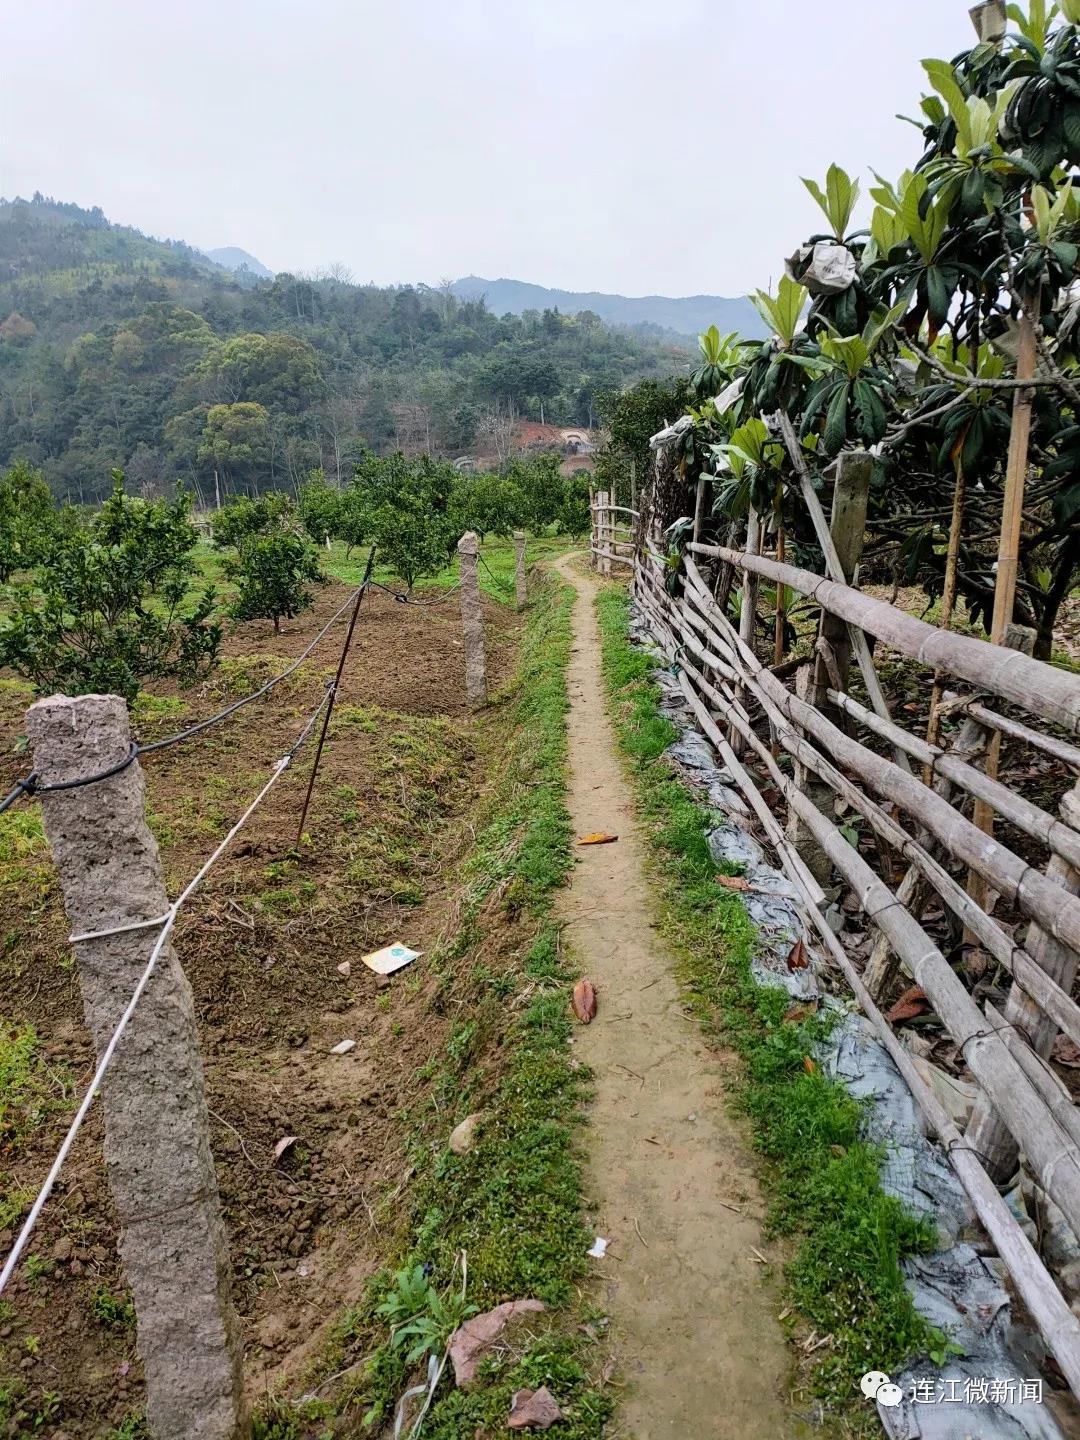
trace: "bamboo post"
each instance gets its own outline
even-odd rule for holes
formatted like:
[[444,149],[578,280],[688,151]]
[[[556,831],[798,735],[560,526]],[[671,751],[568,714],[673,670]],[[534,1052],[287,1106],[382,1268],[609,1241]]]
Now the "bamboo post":
[[707,477],[702,473],[697,482],[695,497],[695,507],[693,523],[693,539],[695,543],[700,541],[704,523],[706,490],[707,486]]
[[598,534],[597,493],[590,482],[589,489],[589,501],[591,530],[589,564],[594,570],[598,569],[598,557],[594,548],[599,542]]
[[[165,941],[155,969],[118,1045],[102,1085],[107,1175],[121,1230],[119,1249],[137,1317],[137,1345],[145,1369],[148,1421],[157,1440],[233,1440],[249,1431],[242,1390],[242,1345],[230,1296],[231,1262],[219,1201],[192,993],[171,941]],[[116,931],[164,916],[169,906],[158,849],[146,820],[144,778],[136,760],[96,784],[42,794],[43,821],[61,881],[66,912],[75,936],[88,936],[74,942],[85,1017],[100,1059],[142,976],[158,931],[152,926]],[[34,703],[26,716],[36,769],[44,785],[66,784],[121,764],[131,753],[130,725],[124,699],[111,695],[55,696]]]
[[[990,642],[998,646],[1005,642],[1007,628],[1012,622],[1017,584],[1023,509],[1031,430],[1033,391],[1027,388],[1017,388],[1014,393],[1010,442],[1007,462]],[[1017,380],[1033,380],[1036,372],[1036,332],[1029,310],[1026,306],[1020,314],[1016,376]],[[994,812],[984,802],[976,801],[973,814],[975,824],[989,835],[994,831]],[[985,765],[988,774],[996,776],[1000,758],[1000,732],[991,734]],[[979,877],[972,877],[968,892],[985,909],[987,902],[987,889]]]
[[[832,581],[843,583],[843,568],[816,492],[813,487],[808,467],[790,419],[784,411],[779,411],[777,417],[789,456],[798,476],[803,497],[825,559],[826,573]],[[856,656],[867,693],[878,715],[888,718],[890,713],[873,662],[871,651],[865,635],[860,627],[849,623],[849,643]],[[897,762],[908,769],[907,760],[902,751],[895,751]],[[865,529],[865,508],[861,519]]]
[[[966,481],[962,465],[956,463],[954,493],[945,567],[939,627],[944,630],[950,630],[957,594],[959,551],[966,494]],[[943,674],[939,670],[934,677],[926,736],[928,743],[936,745],[939,741],[941,726],[940,708],[943,689]]]
[[630,509],[637,511],[637,500],[636,461],[631,457],[630,464]]
[[469,701],[475,707],[485,705],[487,696],[483,617],[478,577],[478,537],[473,531],[467,531],[458,542],[461,595],[461,608],[466,671],[466,690]]
[[[751,571],[744,571],[742,584],[739,623],[739,635],[744,642],[752,647],[753,642],[758,591],[758,578]],[[756,509],[751,505],[748,512],[746,548],[747,552],[755,555],[759,554],[761,535],[760,519]],[[730,744],[737,754],[741,754],[742,740],[736,731],[732,730],[729,736]]]
[[[849,584],[854,579],[863,548],[872,460],[868,454],[854,453],[842,455],[838,462],[829,532],[839,573],[835,578]],[[838,691],[847,691],[852,652],[852,627],[823,608],[819,625],[819,645],[813,667],[805,666],[796,679],[799,697],[842,724],[840,714],[827,698],[831,683]],[[793,810],[788,818],[788,834],[820,885],[827,884],[832,870],[828,857]],[[795,770],[795,783],[824,814],[832,805],[832,790],[798,763]]]
[[524,531],[514,530],[515,560],[516,608],[519,613],[525,609],[527,602],[526,550],[526,536]]
[[[1019,1146],[984,1093],[979,1096],[966,1131],[967,1141],[980,1156],[991,1178],[1001,1184],[1015,1172]],[[1049,1056],[1058,1027],[1015,980],[1005,1003],[1005,1020],[1025,1037],[1032,1051],[1044,1060]],[[1066,992],[1070,991],[1076,976],[1078,958],[1075,950],[1057,943],[1041,926],[1031,925],[1025,946],[1030,956]],[[1053,855],[1048,866],[1047,876],[1071,895],[1080,894],[1080,873],[1062,857]],[[1080,785],[1076,785],[1062,802],[1062,816],[1072,828],[1080,828]]]

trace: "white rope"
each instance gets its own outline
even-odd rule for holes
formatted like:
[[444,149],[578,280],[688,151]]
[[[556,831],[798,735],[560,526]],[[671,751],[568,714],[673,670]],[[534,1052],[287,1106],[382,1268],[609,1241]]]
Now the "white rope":
[[331,692],[329,688],[298,739],[287,754],[276,762],[272,775],[225,837],[170,907],[164,917],[73,937],[77,940],[99,939],[157,925],[162,926],[134,992],[100,1058],[91,1083],[78,1108],[54,1161],[0,1273],[0,1295],[10,1279],[100,1087],[120,1041],[152,976],[180,909],[192,895],[286,770],[313,727]]

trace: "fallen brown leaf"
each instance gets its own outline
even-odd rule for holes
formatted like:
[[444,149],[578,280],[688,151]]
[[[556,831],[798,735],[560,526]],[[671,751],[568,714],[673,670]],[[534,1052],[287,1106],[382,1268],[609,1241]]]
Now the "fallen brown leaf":
[[932,1008],[924,991],[921,986],[913,986],[904,992],[886,1014],[885,1019],[892,1023],[898,1023],[926,1013]]
[[751,887],[748,881],[740,876],[731,876],[718,873],[715,877],[715,883],[726,889],[741,892],[749,891]]
[[809,968],[809,957],[804,943],[800,937],[792,947],[787,958],[787,966],[790,972]]
[[1080,1048],[1073,1041],[1063,1034],[1059,1034],[1055,1039],[1051,1054],[1051,1058],[1058,1063],[1068,1068],[1080,1068]]
[[604,832],[594,832],[578,839],[577,844],[580,846],[588,846],[615,843],[619,838],[617,835]]
[[800,1023],[818,1012],[818,1003],[815,999],[807,1002],[794,1002],[783,1015],[783,1023],[788,1024]]
[[572,996],[572,1008],[577,1018],[584,1024],[589,1024],[597,1012],[597,1000],[595,988],[590,980],[582,978],[575,985]]
[[815,1061],[810,1056],[803,1056],[803,1068],[808,1075],[813,1075],[817,1073],[818,1067]]

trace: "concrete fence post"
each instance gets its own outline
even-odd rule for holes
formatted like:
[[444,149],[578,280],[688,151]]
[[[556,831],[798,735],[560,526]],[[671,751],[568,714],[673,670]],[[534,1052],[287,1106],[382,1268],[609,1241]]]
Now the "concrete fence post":
[[[213,1160],[192,993],[172,945],[167,943],[102,1082],[107,1176],[121,1227],[119,1250],[137,1316],[137,1344],[145,1369],[148,1423],[156,1440],[234,1440],[249,1433],[242,1387],[242,1350],[230,1294],[231,1268]],[[76,936],[163,916],[168,906],[159,852],[145,817],[145,780],[136,761],[112,777],[89,786],[42,794],[43,824],[57,865],[68,919]],[[119,764],[131,751],[127,707],[117,695],[45,698],[31,706],[26,720],[37,772],[44,785],[76,780]],[[158,932],[151,927],[75,944],[85,1018],[99,1056],[108,1042],[144,970]]]
[[526,551],[526,534],[517,529],[514,533],[515,559],[516,600],[516,608],[519,612],[525,609],[527,602]]
[[478,577],[478,538],[474,532],[467,531],[458,542],[461,592],[461,605],[466,671],[466,690],[469,701],[475,706],[482,706],[487,700],[483,618]]

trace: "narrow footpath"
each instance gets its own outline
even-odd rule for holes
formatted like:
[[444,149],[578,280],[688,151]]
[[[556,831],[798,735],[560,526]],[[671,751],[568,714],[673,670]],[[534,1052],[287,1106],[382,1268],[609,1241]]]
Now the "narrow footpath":
[[577,590],[574,615],[575,646],[569,670],[569,804],[576,835],[602,831],[618,834],[618,843],[580,848],[571,886],[563,893],[562,916],[582,970],[597,986],[597,1018],[575,1037],[580,1055],[596,1072],[596,1094],[590,1113],[588,1194],[594,1200],[597,1233],[612,1240],[605,1258],[591,1260],[612,1323],[616,1360],[628,1387],[612,1432],[623,1440],[778,1440],[801,1433],[787,1406],[788,1354],[758,1256],[771,1257],[761,1235],[762,1204],[746,1140],[727,1108],[721,1064],[681,1005],[671,957],[656,931],[630,784],[621,766],[604,700],[600,635],[593,603],[597,583],[568,556],[555,567]]

